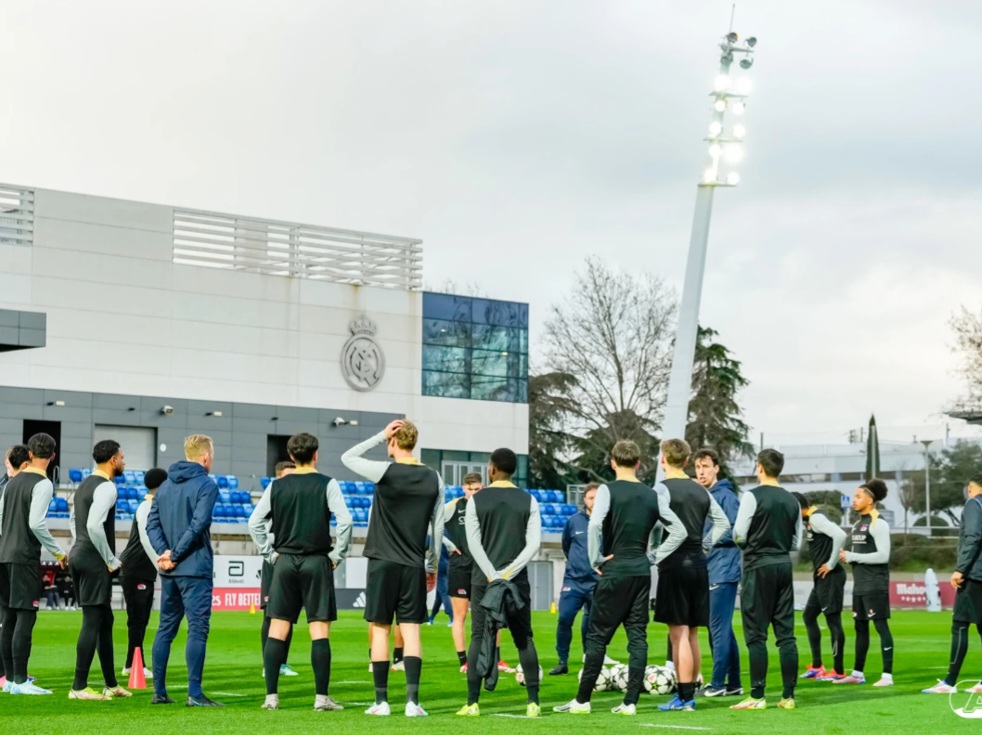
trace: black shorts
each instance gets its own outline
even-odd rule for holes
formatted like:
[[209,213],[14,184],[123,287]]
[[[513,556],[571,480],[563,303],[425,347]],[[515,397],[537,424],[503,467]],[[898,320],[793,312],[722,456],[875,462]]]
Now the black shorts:
[[705,627],[709,625],[710,617],[709,590],[708,571],[705,564],[659,569],[654,617],[654,621],[671,625],[683,625],[693,627]]
[[269,562],[264,560],[262,566],[260,576],[260,609],[266,609],[270,596],[270,591],[273,574],[273,566]]
[[70,570],[74,580],[76,601],[79,606],[110,606],[112,599],[112,575],[103,561],[87,558],[72,558],[70,562]]
[[627,630],[640,629],[643,638],[648,622],[648,617],[650,586],[650,575],[618,577],[613,578],[602,576],[593,590],[589,618],[588,638],[598,636],[603,640],[604,646],[608,645],[620,625],[624,625]]
[[825,578],[814,576],[814,585],[809,597],[806,607],[815,607],[824,615],[836,614],[841,613],[844,607],[844,589],[846,581],[846,574],[841,565],[837,565]]
[[451,562],[448,572],[448,593],[450,597],[457,598],[470,599],[471,596],[473,564],[460,564],[456,565]]
[[788,561],[744,570],[740,593],[741,615],[746,645],[767,641],[768,631],[773,626],[775,638],[779,645],[786,640],[794,641],[794,593],[792,564]]
[[[520,650],[525,648],[533,638],[531,614],[531,592],[527,571],[524,570],[511,580],[525,603],[519,610],[509,605],[506,611],[508,629],[516,646]],[[486,578],[476,566],[472,577],[471,600],[472,639],[483,639],[485,635],[487,609],[480,604],[489,586]]]
[[43,587],[39,562],[32,564],[10,563],[0,563],[0,606],[10,609],[21,610],[39,610],[39,601]]
[[966,579],[956,594],[953,612],[953,622],[982,626],[982,581]]
[[368,622],[391,626],[394,617],[397,623],[414,624],[422,624],[428,620],[426,580],[426,570],[422,567],[415,567],[378,559],[369,559],[367,573],[366,606],[364,618]]
[[888,591],[883,591],[859,595],[853,594],[853,618],[857,621],[862,621],[882,619],[890,619],[891,613]]
[[332,563],[327,554],[305,555],[281,554],[275,561],[270,587],[269,601],[266,608],[266,614],[270,619],[286,620],[295,625],[299,619],[300,611],[305,609],[308,622],[331,622],[337,620],[337,612]]

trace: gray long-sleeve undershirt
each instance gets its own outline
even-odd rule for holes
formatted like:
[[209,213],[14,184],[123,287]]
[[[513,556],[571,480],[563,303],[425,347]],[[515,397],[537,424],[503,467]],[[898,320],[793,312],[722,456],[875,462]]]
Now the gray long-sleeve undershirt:
[[483,547],[481,531],[475,503],[469,501],[465,513],[465,530],[469,551],[474,561],[490,581],[512,578],[523,570],[539,550],[541,543],[541,520],[538,503],[535,498],[531,498],[530,515],[526,526],[525,535],[526,542],[522,552],[507,566],[499,571],[495,569]]
[[[347,556],[352,534],[352,518],[343,498],[340,487],[336,480],[331,479],[327,485],[326,496],[328,508],[337,521],[335,545],[329,555],[330,560],[336,566]],[[275,479],[266,489],[250,516],[248,524],[249,531],[263,558],[273,564],[274,558],[273,537],[270,518],[272,509],[270,495]]]
[[887,564],[890,558],[891,542],[889,525],[881,518],[877,518],[875,521],[871,521],[869,532],[875,542],[877,550],[871,553],[859,553],[850,551],[846,551],[846,562],[864,564]]
[[152,497],[148,496],[139,505],[134,516],[134,521],[137,525],[138,532],[141,544],[145,552],[155,567],[157,566],[158,555],[150,542],[147,532],[147,522],[152,504]]
[[[49,531],[46,524],[46,518],[49,506],[54,494],[52,482],[46,478],[36,484],[33,489],[29,517],[29,523],[31,531],[46,550],[58,559],[66,556]],[[0,525],[2,525],[2,506],[0,506]]]
[[[734,543],[741,549],[746,547],[748,540],[748,535],[751,523],[757,510],[756,498],[753,493],[748,491],[742,494],[736,519],[733,525],[733,533]],[[795,525],[795,531],[791,540],[791,552],[800,549],[802,534],[802,520],[799,513]]]
[[814,532],[826,535],[832,538],[832,550],[830,558],[825,562],[830,570],[834,569],[839,562],[839,554],[845,544],[847,537],[846,533],[823,514],[813,514],[809,519],[809,524]]
[[[115,506],[117,499],[117,491],[115,483],[110,480],[106,480],[95,488],[87,520],[86,527],[90,541],[109,569],[113,571],[119,567],[121,563],[113,553],[105,533],[104,524],[110,512],[115,513]],[[71,534],[74,542],[77,538],[75,506],[73,505],[69,523]]]

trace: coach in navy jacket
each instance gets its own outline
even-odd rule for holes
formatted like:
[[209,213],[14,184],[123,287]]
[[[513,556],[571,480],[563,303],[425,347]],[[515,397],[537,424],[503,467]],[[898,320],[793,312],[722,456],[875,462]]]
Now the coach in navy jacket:
[[202,676],[211,616],[214,564],[210,533],[212,514],[218,495],[218,485],[209,477],[214,449],[211,438],[203,436],[191,436],[184,442],[187,460],[174,463],[168,470],[168,478],[157,491],[147,522],[147,533],[152,546],[159,555],[158,563],[161,573],[161,606],[159,626],[153,646],[154,704],[174,703],[166,694],[166,670],[172,643],[186,614],[188,621],[186,656],[188,667],[188,706],[220,706],[202,693]]

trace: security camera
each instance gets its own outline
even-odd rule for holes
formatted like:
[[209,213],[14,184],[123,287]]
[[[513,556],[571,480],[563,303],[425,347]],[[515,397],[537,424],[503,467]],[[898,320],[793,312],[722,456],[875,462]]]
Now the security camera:
[[166,415],[170,415],[174,413],[174,409],[172,406],[166,405],[161,408],[162,413]]
[[339,427],[344,425],[347,423],[346,420],[340,417],[336,417],[332,422],[335,427]]

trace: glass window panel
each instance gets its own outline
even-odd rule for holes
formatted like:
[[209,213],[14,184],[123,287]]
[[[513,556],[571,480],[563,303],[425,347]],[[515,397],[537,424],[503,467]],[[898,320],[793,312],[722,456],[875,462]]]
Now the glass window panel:
[[469,371],[468,359],[470,351],[463,348],[428,345],[423,345],[423,370],[457,373],[465,373]]
[[423,319],[423,343],[464,347],[469,347],[471,340],[471,327],[470,323],[453,322],[447,320]]
[[423,297],[423,317],[428,318],[468,322],[472,321],[472,299],[468,297],[450,294],[441,294],[426,292]]
[[500,351],[507,351],[511,348],[512,335],[510,335],[508,327],[474,324],[472,336],[472,346],[477,349]]
[[472,353],[472,365],[471,372],[475,375],[487,376],[508,377],[509,373],[509,353],[505,352],[497,351],[474,350]]
[[518,333],[518,351],[524,354],[528,353],[528,329],[522,329],[520,330],[516,330]]
[[446,373],[431,371],[423,371],[423,395],[429,396],[463,398],[470,398],[470,378],[467,374]]

